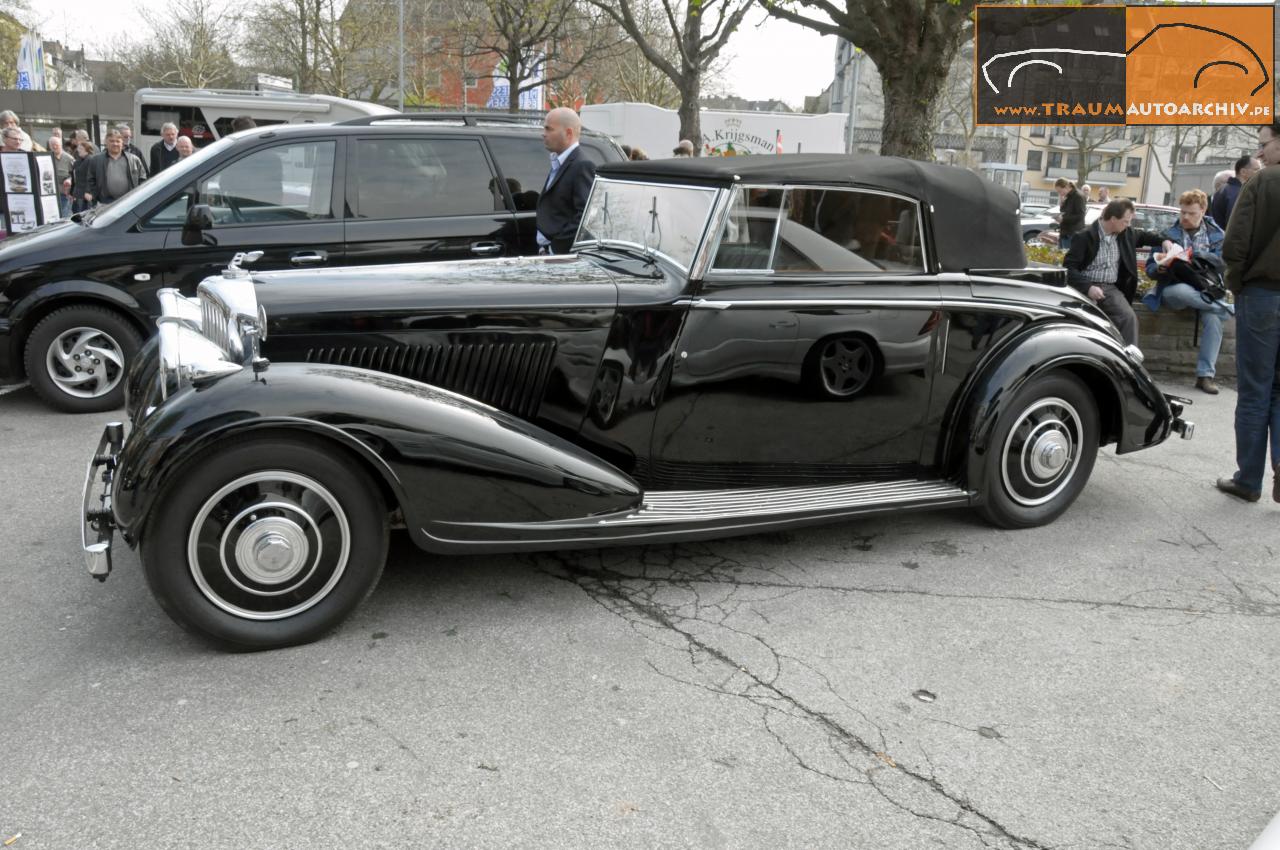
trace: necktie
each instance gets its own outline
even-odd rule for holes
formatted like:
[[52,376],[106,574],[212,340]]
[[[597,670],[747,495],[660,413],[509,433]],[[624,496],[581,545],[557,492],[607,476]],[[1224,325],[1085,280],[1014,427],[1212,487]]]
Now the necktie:
[[551,185],[560,166],[560,161],[559,156],[553,154],[551,157],[551,168],[545,185],[544,190]]

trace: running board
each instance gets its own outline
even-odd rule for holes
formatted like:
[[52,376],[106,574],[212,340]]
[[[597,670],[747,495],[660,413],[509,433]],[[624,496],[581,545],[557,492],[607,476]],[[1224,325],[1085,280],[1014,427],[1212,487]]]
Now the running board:
[[751,533],[897,509],[924,509],[969,505],[973,494],[948,481],[912,479],[835,485],[714,490],[676,490],[647,492],[639,508],[611,514],[545,522],[521,523],[434,523],[423,531],[428,548],[439,551],[565,548],[633,542],[647,543]]

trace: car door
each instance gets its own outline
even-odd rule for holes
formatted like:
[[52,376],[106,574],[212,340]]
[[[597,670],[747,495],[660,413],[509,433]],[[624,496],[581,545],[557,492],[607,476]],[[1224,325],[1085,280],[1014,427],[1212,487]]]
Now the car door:
[[746,187],[737,189],[710,270],[693,299],[679,342],[670,385],[657,414],[651,453],[657,480],[664,486],[700,488],[863,480],[916,473],[920,469],[941,303],[937,280],[927,275],[917,202],[887,193],[818,187]]
[[[253,149],[206,172],[141,220],[142,229],[166,231],[163,270],[164,286],[177,287],[185,294],[193,294],[199,281],[226,266],[235,253],[242,251],[263,251],[262,256],[252,264],[255,270],[266,270],[341,265],[343,250],[343,225],[336,212],[340,204],[340,139],[311,139],[273,142]],[[204,232],[200,245],[183,245],[182,226],[189,208],[195,204],[208,205],[215,225]]]
[[456,136],[408,136],[399,134],[357,138],[351,146],[347,197],[348,205],[346,232],[348,264],[361,264],[471,259],[519,254],[514,220],[509,204],[478,137]]

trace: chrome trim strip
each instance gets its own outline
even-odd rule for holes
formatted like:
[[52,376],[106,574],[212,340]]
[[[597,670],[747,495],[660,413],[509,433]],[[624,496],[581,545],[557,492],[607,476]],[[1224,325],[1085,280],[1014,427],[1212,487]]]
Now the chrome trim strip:
[[717,309],[743,308],[790,309],[843,309],[861,307],[934,310],[971,310],[1012,313],[1035,319],[1062,317],[1063,314],[1049,309],[1017,304],[981,302],[951,299],[924,299],[920,298],[888,299],[863,299],[851,298],[838,300],[745,300],[681,299],[675,302],[673,306],[686,306]]

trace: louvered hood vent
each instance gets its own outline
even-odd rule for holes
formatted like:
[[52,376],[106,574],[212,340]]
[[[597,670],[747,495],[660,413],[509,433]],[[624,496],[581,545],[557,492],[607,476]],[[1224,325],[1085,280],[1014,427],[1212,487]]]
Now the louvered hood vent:
[[436,345],[320,347],[307,349],[305,362],[353,366],[399,375],[456,392],[522,417],[532,417],[537,413],[551,367],[555,350],[555,340],[540,339],[527,341],[489,342],[470,342]]

